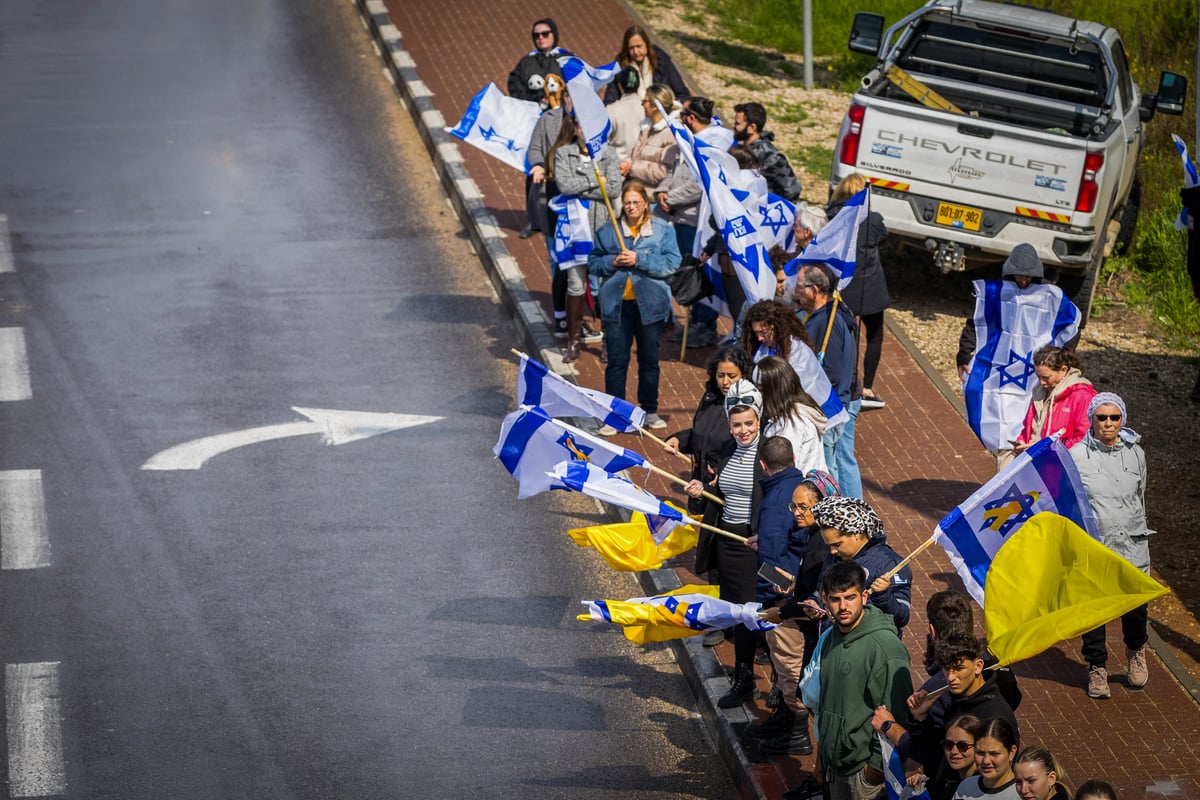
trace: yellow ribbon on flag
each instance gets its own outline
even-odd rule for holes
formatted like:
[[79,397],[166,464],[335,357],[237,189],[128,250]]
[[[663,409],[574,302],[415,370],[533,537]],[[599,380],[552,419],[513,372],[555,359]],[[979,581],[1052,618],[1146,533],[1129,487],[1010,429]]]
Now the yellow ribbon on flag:
[[1099,542],[1066,517],[1043,511],[1022,524],[996,553],[985,577],[984,614],[989,648],[1004,666],[1035,656],[1056,644],[1101,626],[1146,603],[1168,593],[1169,589]]
[[[677,639],[703,634],[706,630],[697,630],[688,626],[686,615],[691,604],[679,603],[673,612],[663,604],[652,603],[635,603],[626,601],[608,600],[605,605],[612,623],[623,626],[623,634],[629,640],[640,645]],[[701,595],[714,598],[719,597],[719,587],[708,585],[686,585],[663,594],[665,595]],[[594,618],[589,614],[579,614],[576,619],[588,621]]]

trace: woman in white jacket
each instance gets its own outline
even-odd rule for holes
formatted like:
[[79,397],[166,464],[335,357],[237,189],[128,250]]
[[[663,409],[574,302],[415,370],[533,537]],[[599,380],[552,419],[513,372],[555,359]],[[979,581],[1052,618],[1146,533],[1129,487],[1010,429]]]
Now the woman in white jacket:
[[764,405],[763,415],[765,421],[763,432],[765,437],[780,436],[788,439],[792,444],[796,468],[805,473],[811,470],[827,471],[821,437],[825,428],[826,418],[802,389],[798,376],[788,361],[778,356],[766,356],[755,365],[753,379],[763,395]]
[[[1150,564],[1148,541],[1154,531],[1148,529],[1144,499],[1147,475],[1145,455],[1139,444],[1140,436],[1128,428],[1125,404],[1120,396],[1110,392],[1101,392],[1092,399],[1087,410],[1092,429],[1069,450],[1078,469],[1099,529],[1101,542],[1144,572],[1149,572]],[[1131,688],[1142,688],[1148,681],[1146,654],[1148,607],[1143,605],[1121,616],[1122,632],[1129,664],[1127,683]],[[1106,666],[1108,654],[1104,626],[1082,635],[1082,654],[1089,667],[1088,695],[1095,699],[1111,697]]]

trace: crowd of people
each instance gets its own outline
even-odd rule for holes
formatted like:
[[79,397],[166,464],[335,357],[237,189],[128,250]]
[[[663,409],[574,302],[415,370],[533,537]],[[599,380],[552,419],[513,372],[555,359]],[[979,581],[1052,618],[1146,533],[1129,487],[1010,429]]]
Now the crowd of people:
[[[582,357],[583,345],[603,340],[604,392],[624,400],[634,349],[637,357],[637,400],[650,430],[668,427],[659,410],[659,349],[663,337],[714,348],[690,425],[665,437],[666,448],[692,457],[687,512],[746,541],[701,532],[693,566],[732,603],[758,602],[774,628],[762,635],[741,626],[732,629],[733,661],[730,687],[717,704],[728,709],[759,700],[755,659],[770,659],[773,688],[762,702],[772,711],[743,732],[766,754],[817,754],[818,770],[784,796],[863,800],[885,796],[880,735],[908,759],[910,784],[926,786],[933,800],[1069,798],[1066,774],[1049,749],[1022,741],[1017,713],[1022,695],[1010,670],[998,667],[977,635],[970,598],[955,589],[935,592],[920,621],[911,608],[913,572],[887,541],[884,522],[866,500],[854,445],[858,413],[886,406],[876,387],[888,293],[880,251],[887,222],[872,211],[859,228],[856,276],[839,294],[836,275],[820,263],[802,266],[789,297],[782,266],[793,254],[777,253],[777,297],[748,302],[731,268],[722,291],[736,326],[722,341],[713,309],[694,302],[677,328],[670,278],[681,266],[723,254],[720,236],[697,240],[708,209],[697,177],[683,158],[663,112],[687,127],[697,139],[730,152],[749,179],[796,204],[803,188],[767,127],[767,111],[759,102],[736,105],[726,128],[710,99],[692,95],[666,53],[637,25],[626,30],[616,55],[620,70],[602,93],[612,124],[609,150],[594,161],[584,145],[556,60],[562,51],[553,19],[540,19],[532,27],[534,50],[520,60],[509,79],[509,92],[545,105],[529,149],[528,234],[544,233],[552,269],[555,323],[567,363]],[[966,394],[996,413],[973,425],[1002,468],[1036,442],[1057,435],[1077,466],[1104,543],[1143,570],[1149,570],[1145,459],[1119,396],[1093,388],[1076,353],[1067,299],[1043,279],[1043,266],[1032,246],[1020,245],[1005,262],[1001,280],[977,282],[978,311],[964,326],[958,358]],[[559,269],[550,243],[555,227],[552,199],[560,195],[587,199],[594,243],[586,263]],[[795,247],[806,248],[822,221],[834,219],[868,180],[855,173],[837,184],[826,207],[796,214]],[[1129,688],[1146,686],[1146,606],[1121,618]],[[1089,697],[1110,697],[1104,627],[1083,636]],[[998,410],[991,373],[1012,366],[987,363],[999,336],[1008,348],[1029,346],[1019,393],[1009,372],[999,381],[1008,407]],[[847,414],[835,422],[802,387],[814,368],[824,374]],[[925,633],[927,680],[915,690],[905,631]],[[1079,785],[1075,800],[1116,800],[1111,785],[1093,779]],[[704,645],[719,646],[727,634],[719,630],[704,636]],[[603,331],[586,324],[589,300]]]

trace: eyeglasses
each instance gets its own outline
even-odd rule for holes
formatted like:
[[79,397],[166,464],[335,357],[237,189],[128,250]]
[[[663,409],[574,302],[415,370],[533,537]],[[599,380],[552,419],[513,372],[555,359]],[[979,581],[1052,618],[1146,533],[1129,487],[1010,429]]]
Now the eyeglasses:
[[744,406],[754,407],[758,398],[750,395],[738,396],[730,395],[725,397],[725,407],[729,408],[741,405]]
[[803,504],[797,504],[793,502],[789,502],[787,508],[793,513],[806,513],[811,510],[811,506]]
[[970,751],[974,748],[974,744],[971,742],[948,740],[944,740],[943,745],[944,751],[949,752],[956,750],[960,753],[966,753]]
[[548,30],[542,31],[533,31],[532,36],[535,38],[541,38],[548,37],[552,36],[552,31]]
[[1108,421],[1120,421],[1123,415],[1119,414],[1095,414],[1094,419],[1101,422]]

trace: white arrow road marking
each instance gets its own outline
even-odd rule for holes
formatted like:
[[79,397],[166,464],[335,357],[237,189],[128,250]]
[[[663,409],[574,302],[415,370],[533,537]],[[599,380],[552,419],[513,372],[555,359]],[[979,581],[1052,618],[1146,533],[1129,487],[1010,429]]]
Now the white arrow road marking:
[[308,418],[308,420],[259,427],[201,438],[175,446],[154,455],[140,468],[144,470],[196,470],[203,466],[207,460],[226,451],[256,443],[295,436],[321,434],[323,443],[329,445],[338,445],[410,427],[440,421],[443,417],[387,413],[377,413],[294,407],[294,411]]
[[0,213],[0,273],[11,273],[15,271],[11,247],[11,242],[8,224],[8,219],[6,215]]
[[9,796],[14,797],[42,797],[64,794],[66,787],[62,745],[60,697],[57,662],[6,665],[5,690],[7,724]]
[[50,566],[50,546],[47,532],[45,508],[41,472],[37,470],[0,471],[0,570],[24,570]]
[[17,327],[0,328],[0,401],[24,401],[32,398],[27,353],[23,328]]

